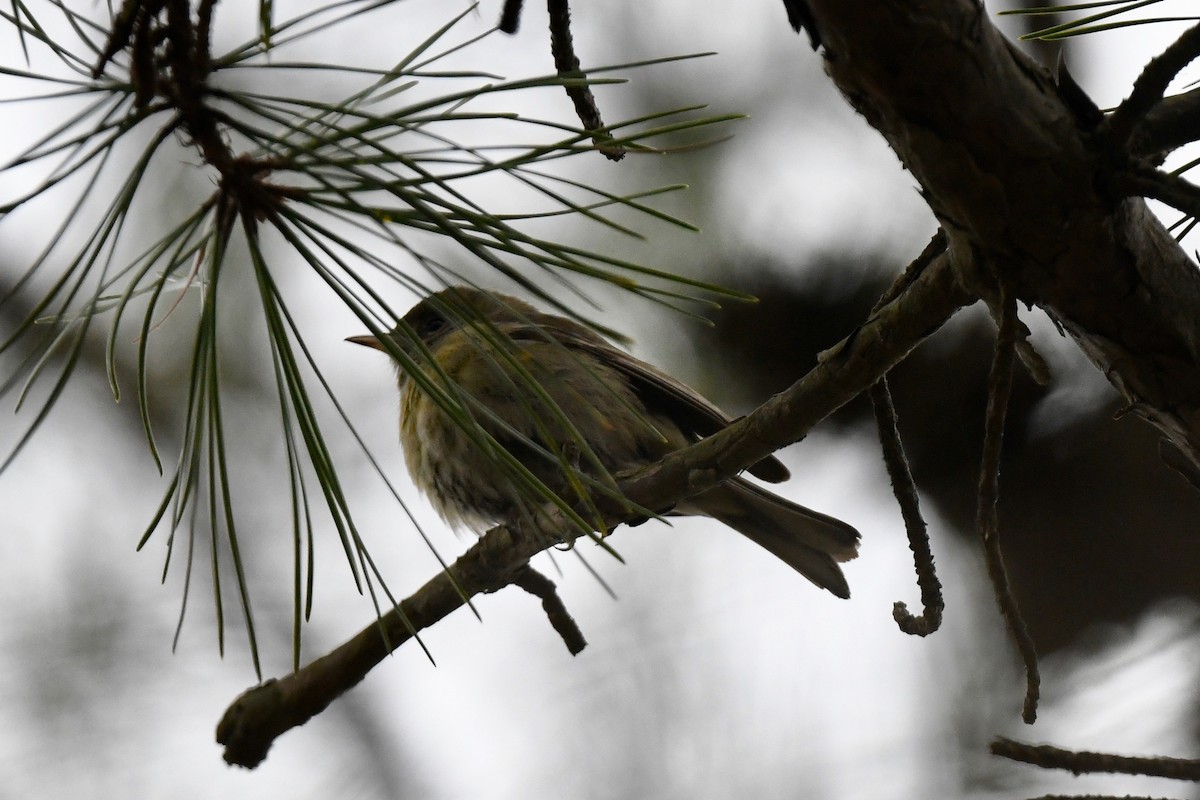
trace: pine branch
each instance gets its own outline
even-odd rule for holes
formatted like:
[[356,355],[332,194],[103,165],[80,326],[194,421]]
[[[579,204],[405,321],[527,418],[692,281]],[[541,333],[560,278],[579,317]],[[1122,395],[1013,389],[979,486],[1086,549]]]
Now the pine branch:
[[[804,435],[821,420],[873,384],[960,308],[974,300],[956,280],[947,256],[935,258],[899,296],[872,315],[860,328],[825,354],[819,364],[793,386],[717,434],[621,479],[618,488],[631,505],[667,509],[680,499],[700,493]],[[532,556],[572,534],[573,527],[561,510],[549,507],[522,526],[500,526],[489,531],[455,563],[341,647],[289,675],[248,690],[228,708],[216,731],[228,762],[252,768],[263,760],[275,737],[307,721],[364,678],[390,651],[410,638],[409,630],[400,620],[401,613],[417,631],[436,623],[464,603],[464,596],[496,590],[511,582]],[[597,503],[609,529],[631,516],[624,503],[600,498]]]

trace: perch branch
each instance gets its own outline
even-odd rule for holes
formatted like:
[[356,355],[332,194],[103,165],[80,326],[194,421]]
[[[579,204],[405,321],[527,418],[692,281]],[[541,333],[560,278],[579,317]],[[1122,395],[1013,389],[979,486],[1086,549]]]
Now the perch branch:
[[[651,508],[668,508],[674,501],[710,488],[782,447],[803,438],[814,425],[874,383],[973,297],[959,282],[947,256],[942,255],[919,272],[898,298],[872,314],[864,324],[822,357],[817,366],[786,391],[771,398],[756,411],[715,434],[621,480],[619,488],[633,505]],[[248,690],[230,706],[217,728],[217,738],[225,747],[226,762],[251,767],[261,762],[276,737],[310,719],[366,676],[387,654],[412,636],[404,618],[417,630],[431,626],[463,604],[466,597],[505,586],[532,557],[573,529],[562,513],[551,507],[520,527],[499,526],[488,532],[452,565],[342,646],[291,674]],[[614,525],[629,513],[601,508]]]

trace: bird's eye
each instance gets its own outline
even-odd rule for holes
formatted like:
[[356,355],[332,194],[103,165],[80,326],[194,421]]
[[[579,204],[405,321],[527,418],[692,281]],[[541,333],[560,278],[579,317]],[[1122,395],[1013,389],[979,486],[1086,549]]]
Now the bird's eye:
[[446,321],[443,317],[438,316],[434,316],[427,319],[423,327],[422,334],[427,335],[433,334],[445,327]]

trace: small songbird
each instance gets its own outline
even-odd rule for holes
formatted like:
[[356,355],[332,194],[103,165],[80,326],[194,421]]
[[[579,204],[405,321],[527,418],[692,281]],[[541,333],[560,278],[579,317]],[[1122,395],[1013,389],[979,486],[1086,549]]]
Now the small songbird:
[[[436,293],[414,306],[387,336],[421,369],[420,379],[399,368],[401,445],[414,483],[430,497],[443,519],[481,531],[495,524],[516,521],[541,499],[499,460],[487,438],[469,434],[431,398],[427,386],[458,400],[484,430],[546,487],[573,506],[585,498],[590,486],[611,485],[611,475],[659,461],[664,455],[724,428],[731,419],[690,387],[612,345],[588,327],[564,317],[542,312],[518,298],[456,285]],[[744,534],[819,586],[844,599],[850,590],[838,563],[856,557],[859,534],[850,525],[772,494],[737,476],[709,490],[680,502],[670,513],[712,517]],[[777,458],[769,457],[748,468],[750,473],[772,483],[788,479],[788,471]],[[355,336],[347,340],[385,351],[385,345],[373,336]]]

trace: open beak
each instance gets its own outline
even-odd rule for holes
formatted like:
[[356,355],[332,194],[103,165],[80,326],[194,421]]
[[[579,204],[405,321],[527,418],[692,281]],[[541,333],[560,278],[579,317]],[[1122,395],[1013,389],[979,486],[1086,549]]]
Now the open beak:
[[356,336],[348,337],[345,341],[373,348],[382,351],[386,351],[379,339],[372,335]]

